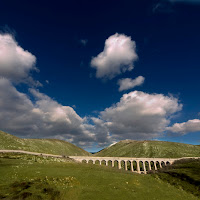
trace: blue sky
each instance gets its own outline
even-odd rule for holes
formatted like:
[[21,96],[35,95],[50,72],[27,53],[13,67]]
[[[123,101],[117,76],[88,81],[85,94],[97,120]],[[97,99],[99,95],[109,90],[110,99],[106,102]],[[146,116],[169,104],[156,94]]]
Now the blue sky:
[[200,66],[199,54],[200,50],[200,1],[179,0],[135,1],[111,1],[100,2],[82,1],[70,2],[60,1],[36,1],[32,2],[22,1],[7,1],[1,2],[0,23],[0,101],[0,129],[21,137],[64,139],[88,150],[94,151],[102,148],[114,142],[125,139],[136,139],[141,140],[152,139],[196,144],[200,144],[200,108],[199,82]]

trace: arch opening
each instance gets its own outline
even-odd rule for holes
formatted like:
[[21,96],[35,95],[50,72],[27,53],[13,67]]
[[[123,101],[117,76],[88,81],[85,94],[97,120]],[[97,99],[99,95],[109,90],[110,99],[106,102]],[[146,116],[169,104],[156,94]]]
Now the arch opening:
[[129,159],[127,162],[127,170],[130,171],[131,171],[131,161]]
[[147,171],[151,170],[149,168],[149,161],[145,161],[145,165],[146,171]]
[[137,162],[135,161],[132,162],[133,166],[133,170],[136,171],[137,171]]
[[160,169],[160,165],[159,161],[156,161],[156,165],[157,169]]
[[125,161],[123,159],[121,162],[121,169],[124,169],[125,171]]
[[103,160],[100,162],[102,163],[100,164],[105,166],[106,165],[106,161],[104,160]]
[[82,163],[86,163],[88,162],[84,159],[83,161],[82,159]]
[[169,166],[170,164],[170,162],[168,160],[166,163],[166,166]]
[[93,164],[93,160],[89,160],[88,163],[89,164]]
[[143,172],[144,171],[143,162],[144,161],[139,161],[139,163],[140,171]]
[[163,167],[165,167],[165,164],[163,160],[161,163],[162,168]]
[[110,159],[108,162],[108,166],[111,167],[112,167],[112,161]]
[[117,168],[118,168],[118,163],[119,163],[116,159],[114,162],[114,167]]
[[151,168],[152,170],[156,170],[155,169],[154,161],[152,161],[150,162]]
[[98,160],[96,160],[95,163],[96,165],[100,165],[100,161]]

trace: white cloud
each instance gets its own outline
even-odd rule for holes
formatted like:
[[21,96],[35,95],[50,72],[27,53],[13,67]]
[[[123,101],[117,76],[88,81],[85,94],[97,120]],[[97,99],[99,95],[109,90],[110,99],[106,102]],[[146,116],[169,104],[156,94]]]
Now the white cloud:
[[120,34],[116,33],[108,38],[105,42],[104,50],[96,57],[92,58],[91,63],[91,67],[95,68],[97,70],[96,73],[96,77],[99,78],[107,78],[111,79],[118,75],[127,71],[131,71],[134,67],[133,62],[137,60],[138,57],[136,51],[136,46],[135,42],[131,40],[131,37],[129,37],[123,34]]
[[0,34],[0,107],[0,129],[20,136],[29,137],[44,137],[63,138],[76,144],[80,144],[80,142],[90,143],[96,139],[93,132],[93,126],[88,123],[87,118],[81,118],[72,107],[62,105],[48,96],[31,87],[28,94],[22,93],[17,90],[13,84],[22,82],[34,85],[41,84],[33,79],[30,74],[30,70],[36,70],[35,65],[36,57],[27,51],[23,50],[16,42],[11,35],[7,34],[4,35]]
[[32,84],[40,85],[40,83],[38,82],[33,81],[32,77],[29,76],[30,71],[33,70],[38,70],[35,66],[36,61],[36,57],[29,52],[20,47],[11,35],[7,34],[0,34],[0,76],[8,79],[14,82],[28,82]]
[[189,120],[186,122],[180,123],[176,123],[172,126],[167,128],[168,131],[175,133],[181,134],[183,135],[191,132],[195,132],[200,131],[200,120],[198,119],[192,119],[194,120]]
[[[30,75],[30,71],[35,69],[36,58],[30,53],[22,49],[12,37],[11,35],[0,35],[0,120],[0,129],[19,136],[30,137],[37,137],[41,138],[45,137],[58,138],[62,138],[79,145],[90,145],[95,142],[102,146],[120,139],[149,139],[153,137],[158,137],[166,128],[169,125],[171,116],[182,108],[177,99],[170,96],[165,96],[161,94],[149,94],[142,92],[136,91],[124,94],[118,103],[100,112],[99,117],[83,118],[78,115],[72,107],[62,105],[48,96],[38,90],[31,88],[27,94],[18,91],[13,84],[21,82],[37,84]],[[135,42],[131,41],[131,38],[124,35],[116,34],[106,40],[104,51],[91,61],[97,70],[97,77],[103,77],[112,78],[118,74],[134,68],[132,64],[137,58],[135,51]],[[130,79],[126,82],[125,79],[121,79],[120,90],[131,88],[144,82],[142,75],[134,80]],[[94,125],[90,124],[91,119]]]
[[166,128],[170,122],[170,118],[173,114],[182,109],[182,105],[178,103],[178,99],[169,96],[165,96],[161,94],[149,94],[142,92],[138,91],[134,91],[123,95],[119,102],[101,112],[98,118],[93,118],[94,123],[96,127],[97,141],[101,140],[102,143],[108,141],[110,142],[123,139],[150,139],[154,137],[158,137]]
[[46,95],[34,89],[30,89],[30,93],[32,96],[33,101],[31,101],[29,96],[16,90],[16,89],[9,80],[1,78],[0,81],[0,114],[0,126],[2,130],[22,136],[29,137],[62,137],[69,140],[73,141],[73,143],[79,144],[79,142],[85,141],[87,142],[94,141],[94,135],[92,132],[93,126],[88,124],[86,118],[81,118],[74,110],[74,109],[68,106],[64,106],[60,104]]
[[126,78],[118,80],[118,84],[120,87],[119,86],[119,91],[122,91],[134,88],[134,87],[139,86],[143,84],[145,79],[143,76],[138,76],[138,77],[134,79],[128,78]]

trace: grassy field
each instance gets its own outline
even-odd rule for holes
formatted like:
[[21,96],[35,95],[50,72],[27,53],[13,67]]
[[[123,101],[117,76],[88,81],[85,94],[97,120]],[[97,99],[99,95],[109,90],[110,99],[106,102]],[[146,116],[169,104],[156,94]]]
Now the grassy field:
[[6,133],[1,131],[0,132],[0,149],[5,149],[5,150],[9,149],[14,150],[22,150],[35,152],[44,153],[54,154],[65,155],[73,155],[86,156],[90,155],[90,153],[68,142],[60,140],[52,139],[22,139]]
[[0,199],[4,199],[8,200],[17,199],[37,200],[41,199],[62,200],[109,200],[113,199],[117,200],[128,199],[133,199],[146,200],[154,199],[161,200],[159,199],[182,200],[182,199],[189,200],[194,200],[199,198],[185,191],[180,187],[180,188],[175,187],[164,181],[159,176],[151,175],[140,175],[129,172],[127,172],[109,167],[86,164],[81,164],[73,162],[70,160],[64,160],[58,159],[37,157],[28,155],[4,154],[0,154]]
[[99,152],[93,155],[96,156],[100,156],[104,157],[108,156],[114,157],[112,156],[121,157],[143,157],[170,158],[191,157],[199,157],[200,155],[200,146],[198,145],[192,145],[180,143],[171,142],[157,141],[139,141],[129,140],[125,140],[117,143],[111,146],[106,148]]

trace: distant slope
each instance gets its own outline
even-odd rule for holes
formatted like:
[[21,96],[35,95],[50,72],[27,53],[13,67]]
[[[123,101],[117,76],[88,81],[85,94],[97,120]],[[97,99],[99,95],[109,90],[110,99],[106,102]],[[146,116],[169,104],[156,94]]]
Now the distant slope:
[[90,153],[68,142],[60,140],[54,139],[22,139],[6,133],[1,131],[0,132],[0,149],[4,149],[21,150],[45,153],[53,154],[66,155],[71,155],[86,156],[90,155]]
[[160,157],[169,158],[190,157],[200,157],[200,146],[198,145],[192,145],[180,143],[171,142],[157,141],[141,141],[127,140],[123,140],[96,153],[94,156],[100,156],[104,157],[109,156],[114,157],[153,157],[162,158]]

